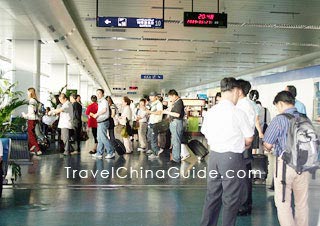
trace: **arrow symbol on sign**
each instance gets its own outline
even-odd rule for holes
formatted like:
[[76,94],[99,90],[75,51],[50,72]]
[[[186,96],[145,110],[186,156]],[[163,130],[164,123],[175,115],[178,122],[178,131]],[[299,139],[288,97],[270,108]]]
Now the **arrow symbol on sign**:
[[113,23],[108,19],[106,19],[105,22],[105,24],[108,24]]

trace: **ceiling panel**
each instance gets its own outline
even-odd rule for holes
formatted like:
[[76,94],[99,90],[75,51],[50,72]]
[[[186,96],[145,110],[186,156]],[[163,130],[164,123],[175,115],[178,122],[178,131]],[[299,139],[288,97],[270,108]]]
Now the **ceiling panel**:
[[[217,81],[226,76],[248,73],[263,66],[270,65],[293,58],[297,58],[297,65],[284,65],[288,70],[297,67],[309,66],[310,62],[301,62],[304,55],[320,51],[320,1],[316,0],[240,0],[228,0],[220,1],[220,11],[228,13],[228,29],[183,27],[183,11],[191,11],[191,0],[174,0],[166,1],[165,20],[165,28],[157,30],[145,29],[98,28],[95,24],[96,10],[96,0],[62,0],[92,54],[104,77],[111,89],[120,86],[130,86],[130,84],[139,84],[139,95],[146,93],[153,89],[169,89],[174,88],[180,90],[198,85]],[[99,16],[152,17],[162,18],[162,0],[99,0]],[[18,1],[8,1],[0,0],[0,19],[0,37],[17,37],[24,36],[32,38],[37,35],[35,31],[27,32],[31,26],[28,14],[18,7]],[[217,1],[201,0],[194,2],[194,11],[217,12]],[[58,52],[50,52],[50,46],[44,45],[44,54],[45,61],[58,61],[65,58]],[[164,80],[154,81],[140,79],[141,74],[164,74]],[[265,73],[261,71],[254,74],[254,77]],[[60,14],[52,9],[51,14]],[[39,11],[44,10],[39,4]],[[36,0],[28,0],[31,4]],[[320,61],[312,61],[312,65]],[[273,71],[268,69],[268,74]]]

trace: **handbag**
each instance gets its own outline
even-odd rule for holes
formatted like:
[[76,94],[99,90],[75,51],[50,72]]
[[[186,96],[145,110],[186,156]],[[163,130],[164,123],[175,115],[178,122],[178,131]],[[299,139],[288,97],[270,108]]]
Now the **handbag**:
[[121,130],[121,134],[120,132],[121,137],[126,138],[129,136],[126,126],[124,126]]
[[169,128],[170,122],[167,120],[163,120],[159,122],[152,125],[152,128],[154,132],[160,134],[158,133],[163,133],[167,131]]
[[85,131],[81,131],[80,136],[81,141],[87,141],[89,138],[88,133]]

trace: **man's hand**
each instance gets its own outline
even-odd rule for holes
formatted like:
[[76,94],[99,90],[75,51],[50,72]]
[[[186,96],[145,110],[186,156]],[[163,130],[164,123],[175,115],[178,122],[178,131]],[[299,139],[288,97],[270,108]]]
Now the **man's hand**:
[[0,156],[0,162],[2,162],[2,156]]
[[269,144],[265,142],[263,144],[264,146],[267,151],[272,151],[270,150],[274,147],[273,146],[272,144]]

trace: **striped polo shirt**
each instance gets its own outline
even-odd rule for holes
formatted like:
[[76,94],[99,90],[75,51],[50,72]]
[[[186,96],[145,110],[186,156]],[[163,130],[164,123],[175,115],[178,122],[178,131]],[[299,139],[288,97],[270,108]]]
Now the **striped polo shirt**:
[[[289,128],[290,122],[289,124],[289,119],[285,116],[280,114],[273,118],[268,127],[264,135],[263,141],[269,144],[273,144],[274,145],[275,155],[280,156],[285,149],[287,137],[287,132]],[[294,115],[295,117],[299,117],[299,113],[295,107],[293,107],[288,109],[283,113],[288,113]]]

